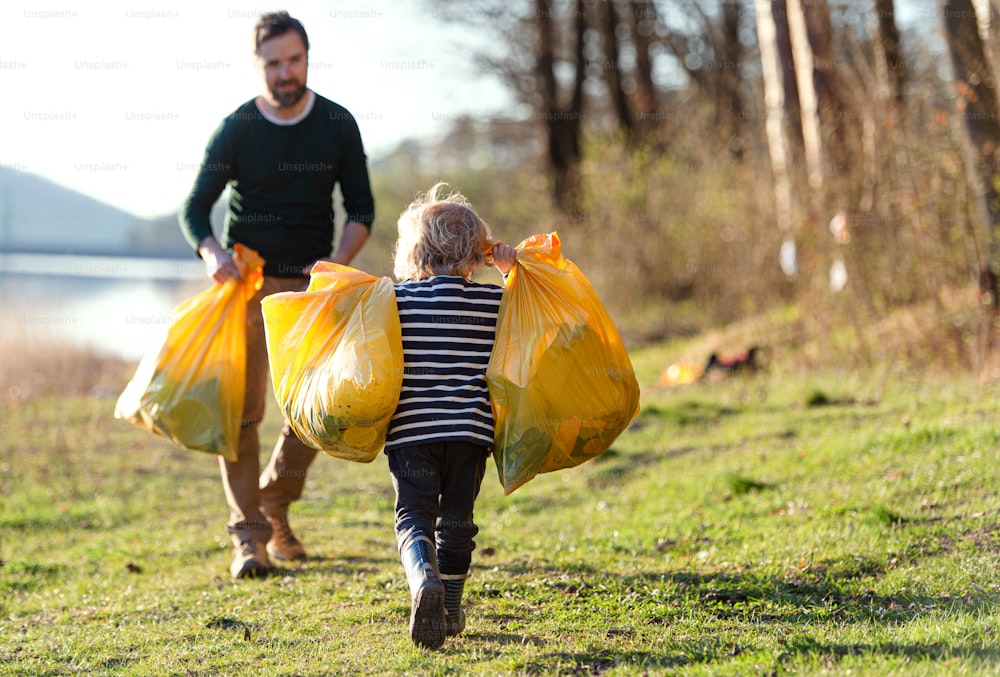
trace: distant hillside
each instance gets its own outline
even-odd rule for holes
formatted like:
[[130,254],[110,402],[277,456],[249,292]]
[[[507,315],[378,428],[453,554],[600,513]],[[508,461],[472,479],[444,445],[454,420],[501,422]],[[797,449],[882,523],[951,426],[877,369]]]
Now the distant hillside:
[[191,251],[180,232],[175,216],[167,216],[154,221],[140,217],[33,174],[0,167],[0,251],[82,254],[156,256],[162,257],[191,256]]
[[[165,257],[190,257],[194,255],[192,249],[182,235],[179,225],[177,212],[151,220],[142,220],[132,233],[128,252],[134,255]],[[225,215],[225,194],[213,207],[211,219],[216,235],[221,236],[222,225]]]

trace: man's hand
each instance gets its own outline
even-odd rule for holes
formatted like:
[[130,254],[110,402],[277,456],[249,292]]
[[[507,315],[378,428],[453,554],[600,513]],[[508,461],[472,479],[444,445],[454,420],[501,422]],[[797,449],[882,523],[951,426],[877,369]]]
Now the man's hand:
[[213,236],[208,236],[202,240],[197,251],[205,263],[207,275],[220,284],[231,278],[241,279],[238,268],[231,254],[223,248]]

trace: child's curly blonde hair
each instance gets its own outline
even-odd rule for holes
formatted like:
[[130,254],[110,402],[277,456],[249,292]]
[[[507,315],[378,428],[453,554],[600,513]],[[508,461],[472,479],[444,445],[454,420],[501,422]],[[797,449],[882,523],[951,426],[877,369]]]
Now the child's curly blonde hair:
[[472,208],[469,202],[460,192],[447,193],[447,183],[439,182],[425,193],[419,194],[400,216],[397,223],[398,235],[394,255],[394,273],[399,280],[419,280],[438,275],[454,275],[468,278],[489,264],[488,252],[492,238],[490,228]]

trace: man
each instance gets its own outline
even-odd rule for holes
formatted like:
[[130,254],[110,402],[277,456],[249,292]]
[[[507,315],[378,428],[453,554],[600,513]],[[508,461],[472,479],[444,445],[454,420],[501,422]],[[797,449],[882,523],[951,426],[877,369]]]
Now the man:
[[[196,180],[180,216],[182,230],[205,264],[209,276],[220,283],[239,274],[229,250],[238,242],[258,251],[265,260],[263,287],[247,305],[247,387],[237,461],[219,459],[223,484],[231,512],[227,528],[236,549],[231,568],[233,579],[265,576],[274,569],[269,556],[282,560],[305,559],[305,550],[288,523],[288,506],[301,495],[307,470],[317,451],[298,440],[286,422],[266,469],[261,474],[257,426],[263,417],[268,383],[268,366],[260,300],[273,292],[305,290],[312,265],[320,259],[348,265],[367,240],[375,211],[362,142],[356,122],[347,110],[306,88],[309,42],[302,24],[284,12],[262,14],[254,28],[255,64],[264,84],[264,93],[240,106],[220,124],[210,139]],[[221,243],[215,238],[210,221],[210,209],[228,184],[230,193]],[[333,189],[339,182],[347,219],[336,253],[330,255],[334,238]]]

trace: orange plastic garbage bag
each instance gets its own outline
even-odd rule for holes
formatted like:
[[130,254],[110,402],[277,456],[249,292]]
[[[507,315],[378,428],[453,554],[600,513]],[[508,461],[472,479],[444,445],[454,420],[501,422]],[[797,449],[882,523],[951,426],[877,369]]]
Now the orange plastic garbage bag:
[[129,421],[149,432],[165,437],[186,448],[218,454],[230,460],[236,460],[245,394],[246,368],[246,303],[262,285],[264,260],[253,250],[238,244],[234,248],[234,259],[242,279],[232,278],[195,295],[177,306],[171,314],[175,318],[164,334],[144,355],[135,373],[116,402],[115,417]]
[[495,422],[495,459],[501,483],[507,495],[540,473],[573,467],[605,452],[639,411],[639,389],[634,371],[618,331],[590,283],[579,269],[562,255],[558,234],[535,235],[519,243],[516,263],[508,277],[500,305],[495,346],[486,373]]
[[403,374],[403,362],[401,330],[392,280],[386,277],[379,278],[347,266],[322,261],[314,266],[306,292],[283,292],[266,297],[262,304],[273,388],[277,400],[292,429],[302,441],[335,457],[358,462],[372,462],[384,447],[390,419],[398,404]]

